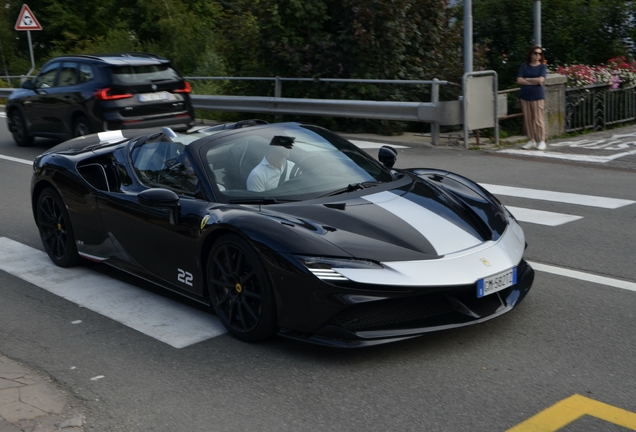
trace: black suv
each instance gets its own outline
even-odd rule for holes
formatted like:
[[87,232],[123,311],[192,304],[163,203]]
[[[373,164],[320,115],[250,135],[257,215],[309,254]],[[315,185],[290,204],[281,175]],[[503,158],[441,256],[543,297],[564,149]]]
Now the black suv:
[[55,58],[46,63],[34,79],[22,83],[21,87],[10,95],[6,107],[8,126],[18,146],[29,146],[36,136],[58,139],[66,139],[107,130],[168,126],[184,130],[194,125],[194,113],[189,96],[190,86],[166,59],[152,54],[134,52],[103,55],[72,55]]

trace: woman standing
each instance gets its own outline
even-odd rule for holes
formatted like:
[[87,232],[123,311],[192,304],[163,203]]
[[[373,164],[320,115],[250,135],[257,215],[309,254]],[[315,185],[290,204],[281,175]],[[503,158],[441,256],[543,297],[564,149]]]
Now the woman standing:
[[528,143],[522,146],[523,149],[531,149],[536,148],[540,150],[546,150],[546,133],[544,112],[545,106],[545,100],[544,83],[547,76],[547,68],[544,61],[544,54],[541,46],[534,46],[528,53],[525,61],[521,66],[518,73],[517,83],[521,86],[519,94],[524,120],[524,128],[529,139]]

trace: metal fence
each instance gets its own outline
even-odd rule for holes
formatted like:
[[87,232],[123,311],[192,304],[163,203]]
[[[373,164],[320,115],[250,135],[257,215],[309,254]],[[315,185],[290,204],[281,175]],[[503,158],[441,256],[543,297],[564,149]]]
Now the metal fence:
[[628,122],[636,120],[636,87],[613,89],[609,85],[597,84],[578,88],[566,87],[565,96],[565,131],[570,132],[588,129],[601,130],[610,125]]

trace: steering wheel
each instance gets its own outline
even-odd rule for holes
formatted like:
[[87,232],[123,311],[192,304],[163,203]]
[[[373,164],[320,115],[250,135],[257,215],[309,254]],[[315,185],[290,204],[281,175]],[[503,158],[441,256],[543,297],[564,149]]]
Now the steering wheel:
[[295,164],[290,173],[289,179],[300,177],[299,176],[310,171],[316,168],[308,166],[308,161],[314,158],[320,158],[321,156],[316,153],[310,153],[304,157]]

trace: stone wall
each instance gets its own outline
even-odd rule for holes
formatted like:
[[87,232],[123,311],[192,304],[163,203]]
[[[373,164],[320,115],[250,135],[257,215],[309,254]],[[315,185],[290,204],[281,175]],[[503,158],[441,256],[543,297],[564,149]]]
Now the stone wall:
[[545,84],[545,95],[546,99],[545,110],[545,118],[548,138],[554,136],[563,135],[565,132],[565,84],[567,80],[565,76],[557,74],[548,74]]

